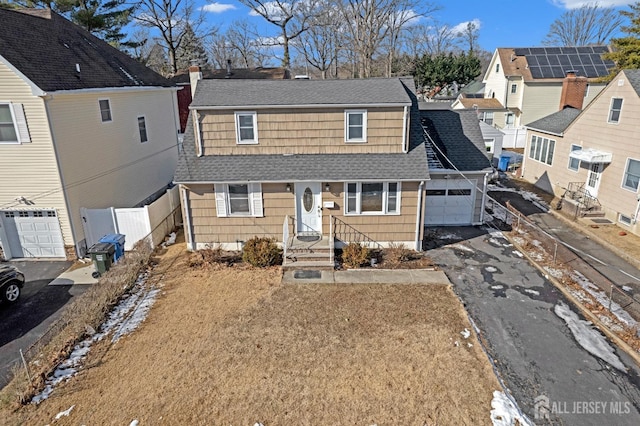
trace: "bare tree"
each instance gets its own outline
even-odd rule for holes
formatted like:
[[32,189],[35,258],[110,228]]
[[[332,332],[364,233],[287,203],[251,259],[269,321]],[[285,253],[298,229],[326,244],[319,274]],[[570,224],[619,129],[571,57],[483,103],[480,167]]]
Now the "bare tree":
[[267,55],[262,44],[258,39],[257,31],[255,27],[250,24],[247,20],[240,20],[232,23],[226,33],[226,39],[229,47],[235,50],[236,55],[241,59],[241,63],[243,67],[248,68],[263,66],[266,60]]
[[479,21],[468,21],[462,31],[458,32],[457,36],[460,40],[461,44],[465,45],[467,52],[471,53],[477,51],[479,47],[478,44],[479,33],[478,35],[479,27]]
[[456,35],[450,26],[435,21],[431,27],[426,40],[427,51],[424,52],[432,56],[436,56],[454,51],[456,46]]
[[335,78],[337,75],[337,65],[339,53],[342,48],[344,37],[344,27],[341,14],[333,8],[329,0],[318,4],[317,12],[312,20],[309,21],[309,27],[307,31],[300,35],[294,46],[304,58],[307,63],[320,71],[322,78],[326,79],[331,68],[334,66],[336,70]]
[[212,64],[214,68],[222,69],[226,68],[228,60],[231,60],[232,67],[239,67],[241,60],[237,53],[230,45],[225,34],[218,33],[209,38],[206,43],[206,47]]
[[280,29],[280,33],[278,42],[284,49],[282,62],[282,66],[289,69],[291,65],[290,48],[291,41],[299,37],[302,33],[308,29],[309,21],[313,16],[316,3],[316,0],[276,0],[272,1],[256,0],[238,0],[243,4],[252,9],[254,13],[262,17],[268,22],[276,26]]
[[189,27],[197,34],[200,35],[200,27],[204,20],[204,16],[201,12],[196,15],[196,9],[195,0],[140,0],[140,5],[139,12],[136,18],[141,25],[158,30],[160,34],[159,44],[167,50],[171,73],[176,73],[178,69],[176,51],[180,46]]
[[551,24],[549,31],[542,43],[551,46],[583,46],[593,44],[605,44],[623,22],[623,17],[619,14],[611,7],[600,7],[598,3],[584,5],[579,8],[570,10],[564,13]]

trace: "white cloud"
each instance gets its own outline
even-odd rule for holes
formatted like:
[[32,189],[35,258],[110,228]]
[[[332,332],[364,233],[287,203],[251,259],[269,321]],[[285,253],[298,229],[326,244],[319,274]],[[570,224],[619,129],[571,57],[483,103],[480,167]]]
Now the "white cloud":
[[592,0],[552,0],[553,4],[558,7],[568,9],[574,9],[579,8],[586,5],[592,5],[596,4],[600,7],[604,8],[609,7],[613,7],[624,6],[630,3],[629,0],[600,0],[596,1]]
[[263,6],[259,7],[261,14],[252,9],[249,13],[252,16],[260,16],[265,15],[269,16],[274,19],[284,16],[291,13],[290,11],[292,6],[290,3],[284,2],[279,3],[274,1],[264,3]]
[[201,8],[202,11],[214,13],[222,13],[227,11],[236,9],[236,6],[231,4],[227,4],[215,2],[214,3],[208,4],[202,7]]
[[466,29],[468,24],[471,23],[475,25],[477,31],[481,28],[481,21],[477,18],[470,21],[468,21],[462,22],[452,27],[451,30],[453,34],[463,33]]

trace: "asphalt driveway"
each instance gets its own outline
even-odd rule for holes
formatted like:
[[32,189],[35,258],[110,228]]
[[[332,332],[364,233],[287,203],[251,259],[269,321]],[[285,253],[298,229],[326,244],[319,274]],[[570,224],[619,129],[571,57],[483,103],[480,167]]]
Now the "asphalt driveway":
[[19,300],[16,304],[10,305],[0,302],[0,387],[6,385],[8,379],[7,375],[11,368],[19,359],[19,349],[25,350],[35,342],[49,327],[59,315],[63,307],[74,297],[84,292],[88,286],[82,285],[54,286],[47,285],[70,266],[72,262],[62,261],[11,261],[10,263],[16,266],[25,274],[26,282]]
[[[621,371],[583,348],[565,321],[554,312],[557,306],[567,305],[577,312],[552,284],[515,251],[506,238],[498,233],[489,234],[482,228],[469,227],[465,228],[442,228],[436,231],[440,239],[434,239],[427,253],[446,273],[479,329],[498,372],[524,412],[538,424],[589,425],[640,425],[640,380],[638,369],[626,354],[613,347],[614,352],[628,371]],[[549,409],[549,420],[535,418],[540,412],[541,403]]]

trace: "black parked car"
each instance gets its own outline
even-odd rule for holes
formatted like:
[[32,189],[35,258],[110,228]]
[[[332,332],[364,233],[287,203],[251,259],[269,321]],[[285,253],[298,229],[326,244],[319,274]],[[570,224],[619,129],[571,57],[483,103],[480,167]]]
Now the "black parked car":
[[7,264],[0,264],[0,299],[1,299],[9,303],[13,303],[17,301],[19,297],[26,278],[15,266]]

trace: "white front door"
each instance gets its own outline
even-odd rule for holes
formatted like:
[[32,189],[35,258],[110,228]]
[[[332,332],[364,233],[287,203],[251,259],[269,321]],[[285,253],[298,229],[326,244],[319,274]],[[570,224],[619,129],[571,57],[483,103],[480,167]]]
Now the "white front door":
[[592,163],[589,170],[586,185],[585,183],[585,188],[590,195],[595,198],[597,197],[598,189],[601,175],[603,167],[603,163]]
[[297,218],[297,233],[302,235],[307,234],[322,234],[322,195],[320,182],[312,183],[295,183]]

